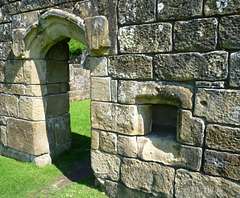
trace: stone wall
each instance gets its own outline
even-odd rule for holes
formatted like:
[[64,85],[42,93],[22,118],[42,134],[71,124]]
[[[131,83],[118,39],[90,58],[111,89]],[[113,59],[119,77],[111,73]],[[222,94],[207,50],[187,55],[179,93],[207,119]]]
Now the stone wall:
[[89,55],[87,51],[84,51],[82,55],[80,56],[74,57],[74,56],[70,58],[69,71],[69,98],[70,102],[83,100],[90,99],[90,76],[89,59]]
[[[64,65],[66,59],[59,55],[60,46],[51,51],[54,44],[64,46],[64,38],[75,38],[87,46],[91,56],[89,62],[91,73],[91,96],[92,148],[91,152],[92,168],[97,179],[110,197],[141,197],[145,198],[164,197],[240,197],[240,77],[240,2],[236,0],[184,0],[180,1],[168,0],[115,0],[63,1],[47,0],[41,1],[23,0],[21,1],[1,1],[0,48],[1,65],[0,69],[1,91],[0,95],[1,153],[17,158],[32,160],[50,154],[52,149],[57,154],[66,149],[69,142],[69,123],[64,116],[68,117],[67,80],[65,76],[69,72]],[[43,91],[46,86],[59,87],[59,92],[52,94]],[[51,8],[58,8],[65,11],[48,10]],[[61,67],[54,67],[53,62],[57,62]],[[43,70],[48,67],[52,69]],[[28,132],[27,137],[24,131]]]

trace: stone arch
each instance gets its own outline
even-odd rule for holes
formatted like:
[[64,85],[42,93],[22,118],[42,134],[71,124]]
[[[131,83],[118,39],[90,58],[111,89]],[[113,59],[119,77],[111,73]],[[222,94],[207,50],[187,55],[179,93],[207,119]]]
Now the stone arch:
[[[84,20],[70,13],[61,10],[51,9],[39,17],[39,20],[27,29],[18,29],[13,32],[13,52],[16,58],[15,62],[21,66],[19,71],[23,70],[22,82],[28,89],[28,93],[19,97],[19,114],[8,120],[7,128],[8,134],[6,146],[19,154],[18,158],[30,161],[34,161],[39,165],[43,165],[52,161],[50,156],[55,156],[68,149],[70,145],[71,139],[69,135],[70,131],[70,119],[68,111],[68,104],[69,102],[66,83],[68,83],[66,76],[68,64],[68,58],[67,54],[59,54],[63,48],[68,53],[68,46],[63,40],[67,38],[74,38],[87,46],[91,56],[105,56],[109,54],[110,43],[109,39],[108,22],[104,16],[89,17]],[[53,94],[48,88],[49,85],[59,86],[59,92]],[[56,127],[60,125],[65,131],[58,132]],[[61,76],[58,71],[66,73]],[[58,75],[59,73],[60,77],[54,78],[51,77]],[[63,107],[56,104],[64,104]],[[58,133],[59,137],[54,137]],[[8,153],[7,155],[16,157]],[[28,134],[25,134],[26,130]],[[24,155],[25,157],[19,156]]]

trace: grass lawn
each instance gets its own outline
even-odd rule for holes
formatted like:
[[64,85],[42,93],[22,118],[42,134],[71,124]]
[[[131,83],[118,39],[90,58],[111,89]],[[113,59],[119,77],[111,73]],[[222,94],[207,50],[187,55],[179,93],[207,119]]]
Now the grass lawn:
[[94,187],[94,177],[91,176],[70,184],[61,189],[56,189],[51,185],[56,182],[58,178],[68,171],[73,166],[74,162],[81,160],[90,160],[90,128],[91,130],[90,121],[90,99],[85,101],[70,103],[71,124],[73,145],[71,149],[63,153],[63,154],[53,161],[53,165],[42,168],[36,167],[33,163],[19,162],[13,159],[0,156],[0,198],[14,198],[37,197],[69,197],[92,198],[102,198],[107,197],[95,188]]

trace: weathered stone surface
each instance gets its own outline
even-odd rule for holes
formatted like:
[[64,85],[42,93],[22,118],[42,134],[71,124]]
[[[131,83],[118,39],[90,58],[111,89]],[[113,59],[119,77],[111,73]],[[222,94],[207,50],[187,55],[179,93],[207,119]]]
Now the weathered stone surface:
[[228,53],[221,51],[216,51],[214,52],[204,53],[192,52],[188,53],[172,54],[160,54],[155,56],[154,61],[155,69],[154,67],[155,75],[155,79],[160,80],[172,80],[176,81],[183,80],[222,80],[227,78],[228,58]]
[[240,30],[240,15],[235,15],[237,16],[231,16],[223,17],[220,19],[219,30],[219,42],[221,47],[227,49],[240,49],[240,36],[239,38]]
[[4,93],[8,94],[21,95],[25,95],[25,89],[26,89],[24,85],[20,84],[4,84],[4,88],[3,86]]
[[[156,133],[152,133],[152,134],[145,136],[140,137],[142,136],[137,137],[138,151],[138,157],[146,161],[153,161],[163,163],[163,164],[178,167],[184,167],[189,168],[193,170],[200,171],[202,153],[202,149],[197,147],[194,147],[184,146],[177,142],[176,142],[175,138],[171,135],[164,135]],[[164,131],[161,132],[164,133]]]
[[26,31],[26,29],[16,29],[12,31],[12,38],[13,42],[12,47],[13,54],[17,57],[22,57],[24,55],[25,45],[23,38],[24,40],[24,34]]
[[46,61],[44,60],[26,60],[28,61],[24,61],[23,65],[24,69],[24,83],[27,84],[45,84],[46,82],[46,76],[47,70]]
[[40,97],[32,97],[22,96],[20,97],[19,106],[19,117],[23,119],[32,120],[45,120],[45,107],[46,105],[44,99]]
[[195,102],[194,116],[205,117],[209,123],[216,123],[231,124],[239,126],[240,124],[239,115],[240,117],[240,92],[239,90],[219,89],[204,89],[200,88],[197,90]]
[[119,135],[118,138],[117,146],[118,154],[128,157],[137,157],[137,144],[136,137],[132,137]]
[[186,0],[180,0],[176,1],[168,0],[159,0],[157,6],[158,21],[159,20],[179,19],[184,19],[198,16],[202,16],[202,10],[203,0],[190,0],[192,1]]
[[132,189],[139,190],[149,193],[152,193],[159,196],[166,197],[172,197],[173,195],[173,187],[175,171],[173,168],[163,166],[159,164],[142,162],[138,160],[124,158],[122,163],[121,170],[121,181],[128,187]]
[[22,28],[26,28],[28,27],[37,21],[39,16],[39,11],[35,11],[31,12],[23,13],[12,16],[12,28],[15,29]]
[[186,109],[190,109],[192,108],[192,104],[193,90],[191,86],[187,85],[181,85],[176,83],[158,82],[148,82],[126,81],[120,81],[119,85],[118,96],[118,100],[120,103],[131,104],[167,104],[172,105]]
[[104,77],[108,76],[108,61],[107,57],[90,57],[90,62],[89,62],[91,74],[91,76],[95,76]]
[[224,88],[225,86],[225,82],[223,81],[217,81],[213,82],[207,81],[197,81],[195,82],[196,86],[196,87],[201,88]]
[[106,180],[105,184],[104,182],[105,191],[107,195],[108,196],[112,198],[121,198],[125,197],[138,198],[149,198],[146,193],[140,191],[134,190],[133,190],[115,182],[109,181],[111,180]]
[[74,5],[73,12],[73,13],[82,18],[97,16],[106,16],[109,22],[109,31],[110,39],[111,43],[110,54],[116,54],[117,52],[117,37],[116,33],[118,28],[117,23],[117,7],[118,1],[116,0],[102,0],[100,1],[82,1],[78,2]]
[[155,21],[156,9],[156,1],[152,0],[148,1],[142,0],[131,0],[126,2],[125,0],[120,0],[118,9],[119,21],[120,24],[125,24],[142,23],[151,22]]
[[11,18],[11,15],[10,17],[9,13],[4,12],[7,10],[3,10],[1,7],[0,9],[0,23],[3,23],[10,22]]
[[[40,155],[49,152],[49,148],[46,129],[46,123],[44,122],[35,122],[17,119],[12,118],[8,118],[7,123],[7,128],[8,146],[19,151],[35,155]],[[15,143],[17,142],[18,144]]]
[[208,18],[204,19],[196,19],[188,21],[180,21],[175,23],[174,28],[174,46],[175,50],[180,51],[208,51],[213,50],[216,48],[217,42],[217,28],[218,22],[216,18]]
[[39,1],[31,0],[22,0],[20,3],[20,9],[22,12],[27,11],[38,9],[51,6],[53,5],[52,0],[43,0]]
[[106,152],[110,153],[117,154],[117,135],[113,133],[101,131],[100,134],[100,149]]
[[229,83],[230,87],[240,87],[240,52],[235,52],[237,53],[232,53],[230,57],[230,78],[229,76],[230,80]]
[[132,135],[142,135],[150,133],[151,118],[152,110],[150,105],[122,105],[111,103],[95,102],[91,102],[91,114],[92,128],[99,129],[107,131],[111,131],[123,134]]
[[235,154],[210,150],[206,149],[208,150],[205,150],[204,166],[203,168],[205,173],[207,174],[224,177],[239,181],[240,179],[240,154]]
[[200,146],[203,144],[203,140],[204,134],[205,125],[203,120],[199,118],[192,117],[192,115],[191,111],[181,110],[179,110],[178,114],[178,118],[177,137],[178,139],[181,143],[191,145]]
[[48,60],[47,63],[47,82],[50,83],[54,83],[69,82],[69,69],[68,62],[64,61],[52,61]]
[[118,88],[118,81],[116,80],[111,80],[111,101],[116,103],[117,102]]
[[97,16],[95,17],[91,17],[85,18],[84,23],[85,21],[85,26],[86,30],[85,31],[85,35],[88,45],[91,54],[97,56],[108,55],[110,50],[111,44],[109,34],[109,26],[107,18],[104,16]]
[[0,42],[0,58],[6,60],[10,55],[11,50],[12,42]]
[[20,60],[9,60],[5,62],[5,81],[8,83],[23,83],[23,62]]
[[50,95],[46,96],[46,103],[47,105],[46,110],[46,114],[49,118],[50,117],[61,115],[67,113],[68,113],[69,109],[69,96],[67,93],[65,94]]
[[34,164],[35,164],[39,167],[45,167],[46,165],[50,165],[52,164],[52,160],[49,154],[46,154],[39,156],[33,159],[35,160],[33,160]]
[[152,67],[152,57],[141,55],[123,55],[121,56],[113,56],[109,57],[109,63],[108,67],[109,73],[113,78],[122,79],[151,79],[153,78]]
[[206,16],[219,15],[232,14],[236,13],[240,13],[240,2],[237,0],[206,0],[204,5],[204,13]]
[[16,117],[17,119],[18,115],[18,98],[16,96],[3,94],[4,93],[0,93],[0,114],[2,115]]
[[47,89],[47,93],[50,94],[59,94],[60,92],[60,84],[48,84],[46,85]]
[[19,13],[20,11],[20,2],[18,1],[11,3],[8,2],[8,4],[4,5],[2,8],[4,14],[9,14],[11,16]]
[[91,162],[92,168],[95,174],[95,176],[107,179],[110,179],[114,181],[118,181],[120,176],[120,159],[118,156],[105,153],[101,152],[97,150],[92,150],[91,153]]
[[2,145],[6,147],[7,145],[7,135],[6,126],[4,126],[0,125],[0,139],[1,137],[0,141],[1,139],[0,143],[4,144]]
[[119,30],[118,38],[120,50],[121,53],[152,53],[167,52],[172,51],[172,25],[169,23],[155,23],[157,24],[135,25],[136,26],[121,27]]
[[236,128],[218,125],[208,125],[206,129],[206,145],[209,149],[210,148],[218,150],[234,152],[240,153],[240,128]]
[[5,116],[1,116],[0,114],[0,125],[6,125],[6,117]]
[[99,101],[103,101],[110,102],[111,100],[111,78],[109,77],[91,77],[91,99],[94,100]]
[[239,197],[240,195],[240,185],[225,179],[218,177],[214,177],[205,175],[200,173],[192,172],[182,169],[180,169],[176,171],[175,187],[175,197],[177,198],[196,197],[194,198],[213,197]]
[[60,91],[61,93],[65,93],[70,91],[69,84],[70,83],[62,83],[58,86],[60,86]]
[[29,96],[34,96],[39,97],[44,96],[46,95],[48,90],[47,91],[47,86],[45,85],[26,85],[26,95]]
[[0,24],[0,32],[1,38],[0,36],[0,41],[5,42],[7,41],[11,41],[12,37],[11,36],[11,24],[9,23],[5,23],[7,24]]
[[0,61],[0,82],[4,82],[5,81],[5,77],[4,70],[5,62],[4,61]]
[[99,131],[94,129],[92,129],[91,132],[91,148],[94,149],[99,149]]
[[[65,150],[69,149],[71,147],[67,144],[70,143],[71,145],[71,136],[70,119],[70,115],[71,114],[67,113],[66,114],[59,116],[51,118],[47,118],[47,132],[48,140],[50,148],[51,156],[54,157],[56,156]],[[64,148],[66,147],[63,145],[65,145],[69,148]]]

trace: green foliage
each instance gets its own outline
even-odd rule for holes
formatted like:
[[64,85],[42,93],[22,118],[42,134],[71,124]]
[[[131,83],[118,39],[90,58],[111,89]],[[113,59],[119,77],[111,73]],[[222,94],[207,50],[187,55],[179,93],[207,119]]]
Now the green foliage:
[[77,56],[81,54],[83,50],[87,49],[86,46],[74,39],[72,39],[68,42],[69,46],[69,52],[70,56]]
[[27,163],[16,161],[16,160],[0,156],[0,198],[4,198],[41,197],[68,197],[91,198],[106,198],[106,196],[93,187],[94,185],[94,176],[87,177],[68,185],[62,189],[53,188],[52,184],[57,182],[58,178],[71,169],[71,168],[76,161],[83,160],[90,160],[90,133],[91,129],[90,120],[90,100],[83,101],[70,103],[71,124],[72,132],[72,140],[73,144],[71,149],[63,153],[63,154],[53,161],[53,165],[42,168],[38,167],[32,163]]

